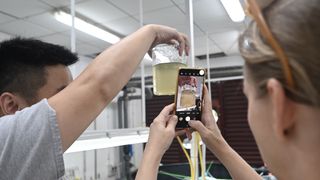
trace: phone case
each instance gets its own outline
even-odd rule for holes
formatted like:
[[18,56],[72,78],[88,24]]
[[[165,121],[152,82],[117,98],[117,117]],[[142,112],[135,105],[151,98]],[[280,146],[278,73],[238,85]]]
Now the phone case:
[[[190,120],[201,120],[202,107],[203,93],[204,86],[205,82],[206,70],[202,68],[179,68],[177,79],[176,91],[174,100],[175,104],[174,112],[178,117],[178,122],[176,126],[176,129],[180,129],[187,128],[189,127],[188,122]],[[177,113],[177,105],[179,84],[179,82],[180,73],[184,70],[190,70],[189,73],[192,71],[198,71],[202,70],[204,71],[204,75],[198,76],[192,75],[194,76],[185,76],[188,77],[201,77],[202,79],[202,90],[200,101],[197,102],[197,99],[194,99],[190,93],[191,92],[186,91],[186,93],[181,93],[180,97],[180,101],[183,101],[183,104],[191,105],[189,106],[195,105],[194,108],[199,110],[195,111],[191,111],[193,110],[187,111],[181,111],[180,109],[180,117]],[[190,79],[188,84],[193,84],[192,79]],[[182,116],[181,113],[186,113]],[[190,103],[194,102],[194,104]],[[185,97],[185,99],[182,98]],[[200,105],[197,104],[199,103]]]

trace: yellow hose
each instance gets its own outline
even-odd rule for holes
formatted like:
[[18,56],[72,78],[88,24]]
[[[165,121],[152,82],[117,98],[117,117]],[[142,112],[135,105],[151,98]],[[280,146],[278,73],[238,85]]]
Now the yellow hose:
[[201,138],[198,132],[196,132],[196,137],[197,141],[196,142],[198,145],[198,149],[200,162],[201,172],[202,180],[205,180],[205,169],[204,169],[202,161],[203,161],[202,152],[201,148],[200,143]]
[[184,148],[181,140],[179,136],[176,137],[184,153],[188,160],[190,168],[191,180],[194,180],[194,167],[189,155],[185,148]]
[[[196,132],[196,139],[194,140],[196,140],[195,144],[199,147],[195,147],[193,148],[198,148],[199,157],[200,161],[201,172],[202,180],[205,180],[205,169],[204,169],[202,161],[203,161],[202,152],[200,144],[201,137],[200,137],[199,133]],[[194,164],[193,164],[189,155],[185,148],[184,149],[183,144],[180,137],[178,136],[176,137],[186,157],[189,163],[190,168],[191,180],[195,180],[194,169],[195,169]]]

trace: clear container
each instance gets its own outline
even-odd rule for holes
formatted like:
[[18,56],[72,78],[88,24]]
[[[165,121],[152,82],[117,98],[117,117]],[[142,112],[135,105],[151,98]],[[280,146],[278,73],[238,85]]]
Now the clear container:
[[187,67],[186,61],[186,57],[184,53],[180,57],[179,54],[178,50],[175,45],[160,44],[152,49],[153,71],[153,91],[155,95],[173,95],[175,94],[176,86],[177,82],[178,70],[181,67]]

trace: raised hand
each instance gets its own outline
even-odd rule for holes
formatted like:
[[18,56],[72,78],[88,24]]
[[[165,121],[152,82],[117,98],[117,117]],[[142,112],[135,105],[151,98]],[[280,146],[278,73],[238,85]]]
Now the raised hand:
[[182,55],[183,51],[188,55],[189,54],[189,50],[190,48],[188,39],[186,35],[177,31],[176,29],[170,27],[159,25],[148,25],[151,26],[155,34],[155,39],[152,44],[150,48],[151,49],[155,46],[159,44],[165,43],[170,44],[175,44],[177,41],[179,45],[178,49],[179,51],[179,55]]

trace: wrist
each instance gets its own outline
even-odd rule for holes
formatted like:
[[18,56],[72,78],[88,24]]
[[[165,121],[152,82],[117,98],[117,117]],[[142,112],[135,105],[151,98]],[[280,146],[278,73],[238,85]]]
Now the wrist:
[[149,25],[146,25],[142,28],[147,30],[146,31],[150,32],[147,34],[151,34],[151,35],[155,40],[157,32],[156,31],[156,26],[153,24],[147,24]]
[[154,148],[154,147],[147,143],[146,147],[144,151],[144,154],[149,157],[147,158],[151,160],[154,162],[159,162],[159,164],[161,160],[163,155],[164,155],[164,152],[161,152],[158,148]]
[[162,156],[158,153],[150,148],[149,149],[146,145],[145,151],[144,149],[142,164],[144,166],[148,168],[146,169],[153,170],[157,171],[157,170],[159,167],[161,160]]
[[235,152],[231,147],[225,140],[222,136],[221,138],[218,138],[216,142],[209,148],[222,163],[223,164],[228,163],[233,159],[234,159],[236,153]]
[[214,154],[218,155],[223,153],[230,148],[232,148],[229,145],[222,136],[221,136],[214,138],[210,139],[210,140],[207,146],[208,146],[208,147]]

